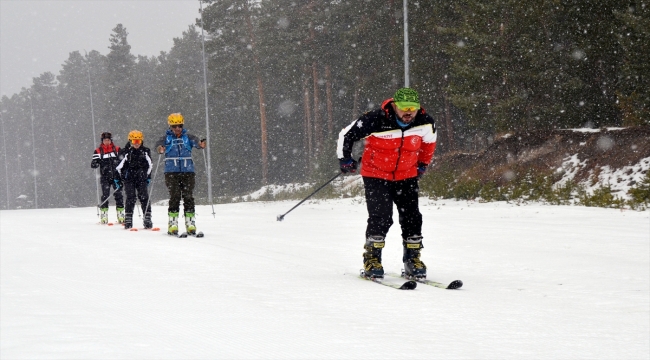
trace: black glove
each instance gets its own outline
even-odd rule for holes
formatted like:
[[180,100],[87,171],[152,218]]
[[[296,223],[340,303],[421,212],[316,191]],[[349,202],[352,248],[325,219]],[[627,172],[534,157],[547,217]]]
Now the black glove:
[[346,158],[348,159],[339,159],[340,165],[340,169],[342,173],[346,173],[350,172],[351,173],[355,173],[357,169],[357,161],[351,158]]
[[101,165],[100,164],[99,160],[96,159],[91,161],[91,168],[97,168]]
[[428,165],[423,163],[418,163],[417,172],[417,179],[419,180],[425,173],[427,169]]

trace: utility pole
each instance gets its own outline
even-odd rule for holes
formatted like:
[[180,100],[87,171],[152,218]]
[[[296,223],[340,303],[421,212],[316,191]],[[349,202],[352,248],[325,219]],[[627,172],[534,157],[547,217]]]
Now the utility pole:
[[[88,78],[90,99],[92,125],[93,136],[92,137],[92,143],[94,147],[94,145],[97,133],[95,127],[94,111],[93,100],[92,89],[89,60],[87,52],[84,50],[86,54],[86,61]],[[96,191],[97,204],[101,203],[100,202],[99,187],[99,175],[98,173],[99,169],[95,169]],[[100,216],[99,212],[99,208],[97,208],[97,216]]]
[[410,80],[409,77],[409,50],[408,27],[408,0],[403,0],[404,25],[404,86],[409,87]]
[[33,161],[33,165],[34,187],[34,208],[37,209],[38,207],[37,184],[37,177],[38,173],[36,167],[35,145],[34,122],[33,102],[32,99],[33,96],[31,90],[29,93],[31,116],[32,139]]
[[201,21],[202,48],[203,64],[204,86],[205,110],[206,132],[206,149],[203,151],[207,151],[207,164],[208,192],[208,199],[212,207],[213,213],[212,212],[214,218],[215,214],[212,195],[211,166],[210,139],[209,120],[208,92],[207,81],[207,70],[205,52],[205,37],[204,32],[203,13],[202,2],[203,1],[199,0],[200,5]]
[[7,149],[6,146],[6,138],[4,128],[4,118],[2,117],[2,113],[0,110],[0,120],[2,128],[3,144],[3,149],[5,166],[6,184],[7,200],[6,205],[6,209],[10,209],[10,189],[8,171]]

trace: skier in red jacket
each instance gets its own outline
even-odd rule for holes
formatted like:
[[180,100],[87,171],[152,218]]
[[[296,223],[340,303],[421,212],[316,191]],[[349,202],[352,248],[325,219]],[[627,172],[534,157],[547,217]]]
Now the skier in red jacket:
[[400,88],[392,98],[385,100],[379,109],[367,112],[341,131],[336,148],[342,173],[357,172],[357,162],[352,157],[352,149],[355,142],[365,138],[365,143],[360,174],[363,178],[368,212],[369,216],[367,225],[364,257],[364,273],[366,277],[382,278],[384,274],[381,258],[381,253],[385,243],[385,237],[392,224],[393,203],[397,206],[402,233],[404,251],[403,256],[404,270],[407,278],[426,278],[426,266],[420,259],[423,238],[421,233],[422,219],[418,204],[418,180],[424,173],[431,160],[435,150],[437,137],[434,119],[420,107],[418,92],[410,88]]
[[113,195],[116,203],[118,223],[123,223],[125,220],[125,215],[123,197],[120,186],[114,183],[114,178],[119,175],[116,170],[119,161],[118,156],[120,148],[112,143],[112,134],[109,132],[103,132],[101,135],[102,144],[94,151],[91,164],[91,168],[100,168],[100,178],[102,193],[101,202],[99,206],[101,211],[100,222],[104,224],[108,223],[108,199],[110,195],[111,186],[115,188]]

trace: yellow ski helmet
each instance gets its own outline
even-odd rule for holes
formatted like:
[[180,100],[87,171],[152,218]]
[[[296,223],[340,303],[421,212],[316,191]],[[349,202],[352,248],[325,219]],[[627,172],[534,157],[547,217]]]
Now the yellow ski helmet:
[[144,137],[142,132],[138,130],[132,130],[128,135],[128,140],[132,142],[134,142],[134,140],[138,140],[141,142],[143,141]]
[[168,125],[182,125],[184,124],[184,120],[183,116],[179,113],[173,113],[168,116]]

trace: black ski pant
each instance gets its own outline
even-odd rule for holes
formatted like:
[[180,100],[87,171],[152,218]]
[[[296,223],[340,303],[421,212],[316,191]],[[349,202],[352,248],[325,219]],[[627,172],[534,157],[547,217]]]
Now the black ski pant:
[[418,198],[418,194],[419,190],[417,178],[412,178],[399,181],[391,181],[375,178],[363,177],[365,190],[367,207],[369,216],[366,232],[366,238],[373,235],[385,237],[389,229],[393,223],[392,217],[393,213],[393,203],[397,208],[399,216],[399,222],[401,226],[403,239],[415,235],[421,235],[422,220],[422,216],[419,211]]
[[195,213],[195,203],[193,195],[193,191],[195,186],[195,173],[183,172],[185,173],[165,173],[165,182],[168,189],[170,197],[168,209],[169,213],[180,213],[180,201],[182,197],[184,208],[184,213]]
[[[101,199],[100,208],[109,208],[109,202],[108,200],[110,195],[111,189],[116,187],[115,183],[114,183],[113,179],[108,179],[102,176],[100,181],[101,185],[102,193]],[[118,189],[113,194],[117,208],[123,208],[124,206],[123,198],[122,189]]]
[[124,182],[124,186],[126,195],[126,202],[125,213],[127,217],[132,217],[135,206],[139,199],[143,215],[145,219],[151,218],[151,204],[149,204],[149,196],[148,191],[147,184],[146,180],[142,181],[128,181],[128,180]]

